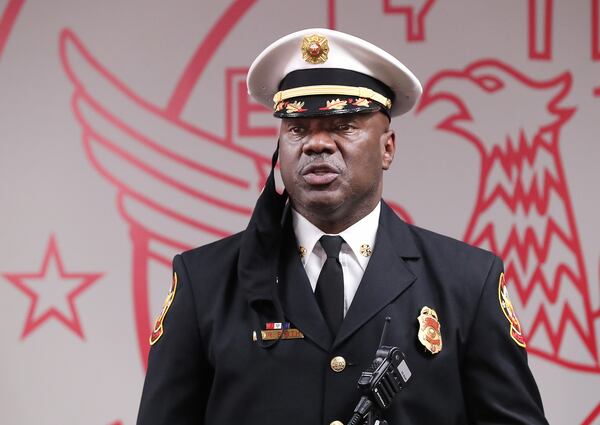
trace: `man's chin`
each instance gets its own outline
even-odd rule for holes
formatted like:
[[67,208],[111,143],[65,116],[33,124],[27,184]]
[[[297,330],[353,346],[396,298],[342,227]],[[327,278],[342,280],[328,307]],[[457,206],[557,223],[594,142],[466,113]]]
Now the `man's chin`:
[[334,213],[343,203],[343,197],[336,193],[326,190],[316,190],[311,191],[310,195],[301,200],[293,201],[295,208],[301,212],[300,210],[304,210],[313,214],[326,215]]

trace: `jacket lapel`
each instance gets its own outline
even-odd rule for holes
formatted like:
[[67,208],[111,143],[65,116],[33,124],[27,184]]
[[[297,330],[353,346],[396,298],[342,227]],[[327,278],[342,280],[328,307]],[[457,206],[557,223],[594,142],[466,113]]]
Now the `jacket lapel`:
[[410,271],[403,258],[418,258],[420,255],[407,225],[382,201],[382,207],[375,247],[356,294],[343,322],[334,343],[333,349],[349,337],[387,305],[403,293],[416,280],[416,276]]
[[291,323],[301,331],[305,336],[313,341],[324,350],[329,351],[333,341],[332,337],[320,310],[303,266],[299,257],[295,236],[291,226],[291,217],[288,217],[287,223],[284,227],[284,232],[279,281],[279,291],[285,315]]

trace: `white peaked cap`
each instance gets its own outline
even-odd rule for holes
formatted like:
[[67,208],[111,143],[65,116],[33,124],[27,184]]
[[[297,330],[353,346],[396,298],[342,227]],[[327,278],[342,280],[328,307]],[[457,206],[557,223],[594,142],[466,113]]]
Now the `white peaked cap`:
[[[362,39],[342,32],[321,28],[311,28],[292,33],[277,40],[262,51],[252,64],[247,75],[248,94],[258,102],[270,108],[275,106],[274,96],[279,93],[282,80],[292,71],[321,69],[325,75],[328,69],[335,69],[351,71],[369,76],[385,85],[393,95],[391,106],[387,112],[392,116],[398,116],[407,112],[414,106],[422,93],[422,87],[419,81],[407,67],[392,55],[380,48]],[[317,35],[325,40],[327,52],[324,59],[317,61],[306,61],[302,46],[307,37]],[[328,87],[332,87],[332,81],[327,81]],[[327,95],[336,95],[334,91]],[[342,85],[349,86],[347,81]],[[344,96],[350,93],[339,93]]]

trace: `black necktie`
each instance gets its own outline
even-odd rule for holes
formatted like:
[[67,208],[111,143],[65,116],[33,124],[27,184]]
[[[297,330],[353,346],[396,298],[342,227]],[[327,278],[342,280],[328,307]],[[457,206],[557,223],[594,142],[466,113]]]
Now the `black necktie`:
[[331,236],[323,235],[320,240],[321,245],[328,256],[319,275],[316,286],[315,295],[324,317],[333,335],[336,335],[343,320],[344,300],[344,286],[342,266],[339,260],[339,254],[343,240],[341,236]]

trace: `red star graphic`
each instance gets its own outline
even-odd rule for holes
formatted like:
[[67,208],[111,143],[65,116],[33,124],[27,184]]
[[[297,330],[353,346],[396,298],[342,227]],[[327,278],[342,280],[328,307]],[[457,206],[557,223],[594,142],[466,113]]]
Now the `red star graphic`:
[[61,322],[82,339],[84,338],[78,314],[75,305],[75,299],[99,278],[103,273],[66,273],[56,243],[55,236],[51,235],[39,273],[6,273],[2,275],[31,299],[31,302],[21,337],[22,340],[45,322],[53,317]]

